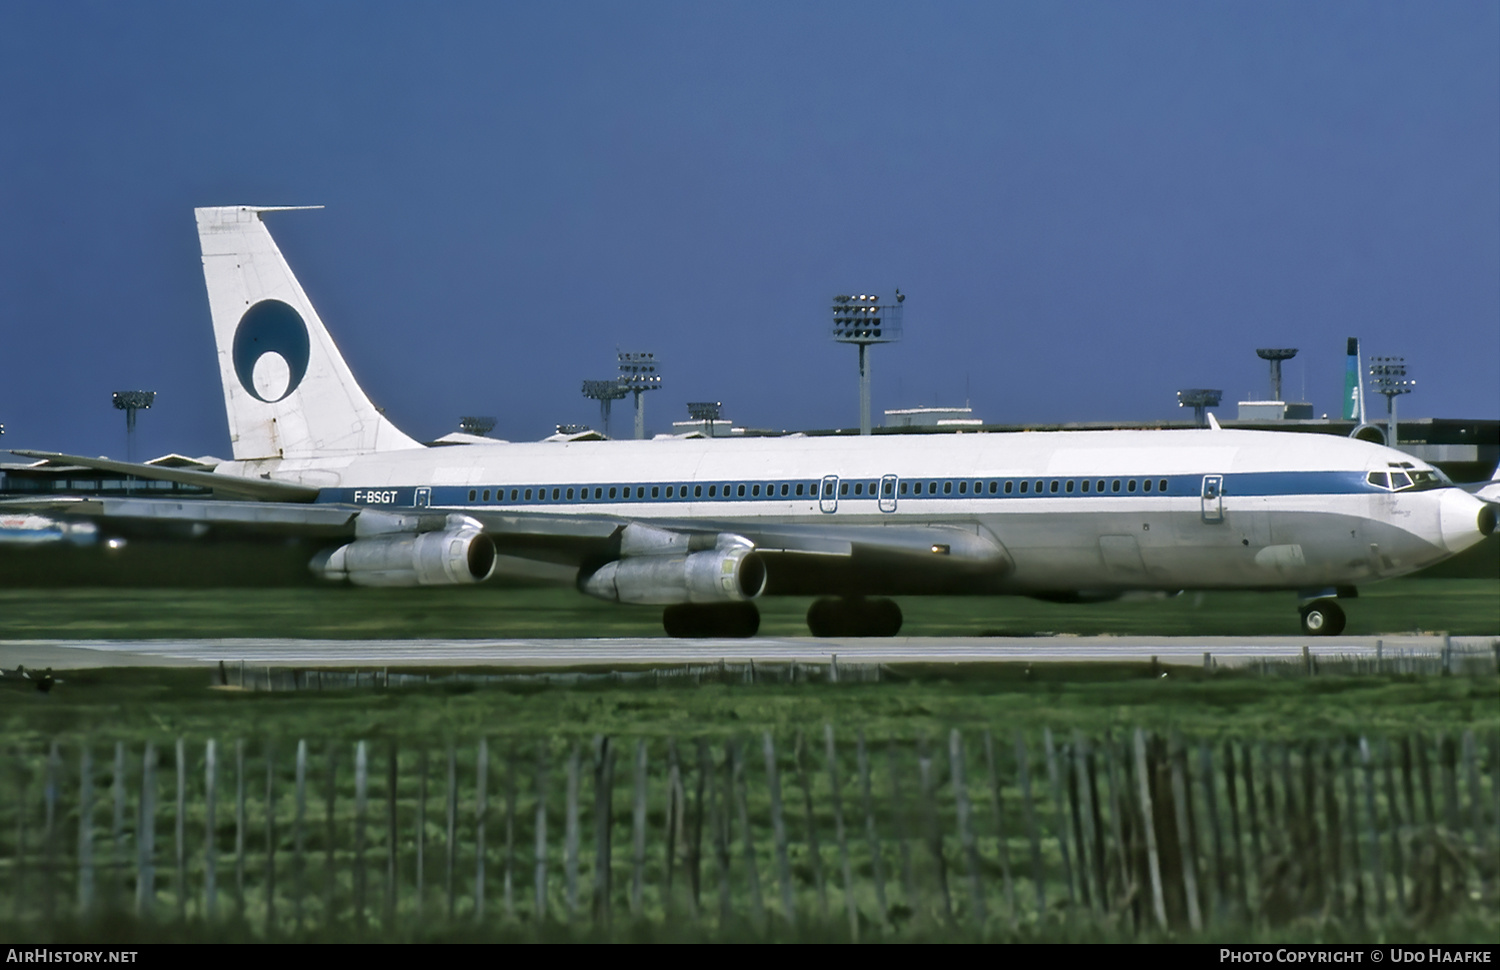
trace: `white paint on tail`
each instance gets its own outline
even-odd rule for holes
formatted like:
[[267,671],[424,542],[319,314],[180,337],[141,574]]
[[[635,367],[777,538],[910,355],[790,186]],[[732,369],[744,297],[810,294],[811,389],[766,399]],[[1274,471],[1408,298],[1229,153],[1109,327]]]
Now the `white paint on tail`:
[[302,207],[227,206],[195,209],[234,457],[238,461],[346,456],[421,447],[382,416],[362,390],[262,221],[264,213]]

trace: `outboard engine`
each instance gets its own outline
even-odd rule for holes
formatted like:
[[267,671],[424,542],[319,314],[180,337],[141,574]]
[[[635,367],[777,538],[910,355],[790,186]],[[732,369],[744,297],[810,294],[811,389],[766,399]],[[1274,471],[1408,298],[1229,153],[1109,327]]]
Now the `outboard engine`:
[[634,604],[737,603],[755,599],[766,589],[766,567],[750,541],[740,536],[726,533],[715,536],[682,534],[633,524],[622,533],[620,557],[579,578],[580,591],[604,600]]

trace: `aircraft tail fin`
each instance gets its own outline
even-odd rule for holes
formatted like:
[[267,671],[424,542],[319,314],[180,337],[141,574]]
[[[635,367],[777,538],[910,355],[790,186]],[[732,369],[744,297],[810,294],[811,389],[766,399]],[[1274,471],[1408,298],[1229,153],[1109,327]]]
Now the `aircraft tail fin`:
[[227,206],[195,209],[234,458],[240,460],[350,455],[421,447],[385,418],[361,389],[263,222],[263,213],[306,207]]

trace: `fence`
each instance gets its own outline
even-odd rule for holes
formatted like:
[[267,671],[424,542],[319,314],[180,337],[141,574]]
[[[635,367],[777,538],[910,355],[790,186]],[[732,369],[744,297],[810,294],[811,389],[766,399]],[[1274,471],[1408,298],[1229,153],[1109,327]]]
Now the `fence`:
[[862,731],[823,730],[725,740],[476,738],[428,746],[369,740],[51,744],[11,751],[0,766],[0,918],[25,925],[121,911],[152,919],[243,920],[269,935],[336,924],[376,929],[414,920],[478,921],[482,925],[698,921],[707,927],[836,924],[854,938],[898,935],[905,926],[952,925],[988,933],[1065,917],[1129,931],[1192,930],[1224,924],[1282,925],[1307,916],[1360,923],[1435,921],[1472,904],[1494,913],[1500,867],[1500,732],[1275,742],[1186,740],[1142,731],[1094,738],[952,730],[946,737],[868,742]]

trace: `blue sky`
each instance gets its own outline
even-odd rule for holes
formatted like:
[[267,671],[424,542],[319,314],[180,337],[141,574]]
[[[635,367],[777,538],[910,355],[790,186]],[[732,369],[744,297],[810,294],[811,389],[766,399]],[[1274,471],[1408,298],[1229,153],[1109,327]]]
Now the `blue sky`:
[[424,440],[454,429],[461,414],[496,414],[496,435],[523,441],[598,415],[578,382],[613,376],[615,350],[653,350],[663,358],[664,388],[648,397],[648,425],[659,432],[693,400],[724,400],[727,416],[756,427],[856,426],[855,352],[828,339],[828,301],[835,293],[898,286],[907,294],[905,341],[873,351],[876,408],[969,402],[990,422],[1175,419],[1178,387],[1223,387],[1227,402],[1266,393],[1258,345],[1302,348],[1285,370],[1288,393],[1337,411],[1346,336],[1361,336],[1367,354],[1405,354],[1418,386],[1401,404],[1404,416],[1500,417],[1500,7],[1494,3],[1118,2],[848,3],[89,3],[17,1],[0,5],[0,409],[6,445],[124,455],[124,420],[108,403],[113,389],[155,388],[159,404],[141,417],[137,454],[229,452],[192,212],[198,204],[325,204],[325,211],[274,216],[272,230],[367,391],[401,427]]

